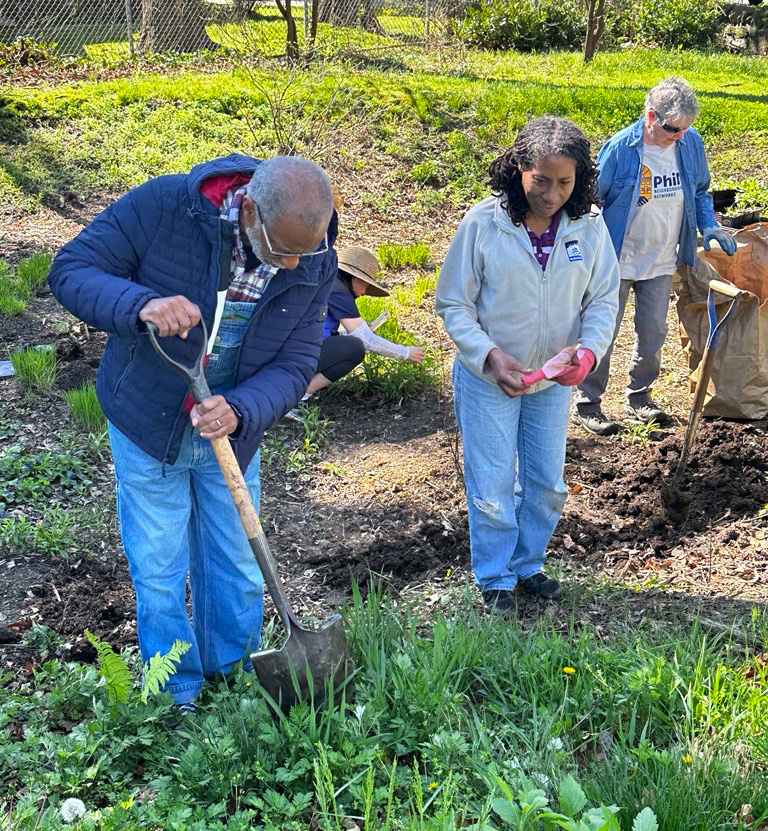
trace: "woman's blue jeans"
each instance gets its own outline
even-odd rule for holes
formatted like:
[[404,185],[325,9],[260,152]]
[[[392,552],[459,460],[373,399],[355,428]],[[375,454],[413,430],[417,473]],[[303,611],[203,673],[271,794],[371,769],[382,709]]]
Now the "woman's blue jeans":
[[554,384],[538,392],[511,399],[494,385],[482,380],[456,360],[453,373],[456,415],[463,442],[464,473],[468,510],[472,564],[477,585],[483,590],[515,589],[518,579],[529,577],[541,571],[545,562],[547,546],[563,510],[567,494],[563,474],[571,388]]

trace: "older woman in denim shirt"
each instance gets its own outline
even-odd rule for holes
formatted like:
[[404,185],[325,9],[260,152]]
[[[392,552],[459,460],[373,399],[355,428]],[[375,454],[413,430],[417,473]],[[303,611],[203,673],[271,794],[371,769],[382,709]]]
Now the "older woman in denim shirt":
[[[697,228],[701,230],[706,251],[714,238],[729,255],[736,250],[735,240],[716,223],[710,189],[710,175],[701,138],[691,126],[700,109],[692,88],[682,79],[670,78],[657,85],[647,93],[644,116],[611,138],[598,154],[598,189],[604,204],[603,215],[619,260],[621,277],[620,302],[614,339],[618,333],[630,289],[635,289],[635,343],[629,369],[625,411],[631,418],[646,423],[653,420],[660,424],[669,418],[652,400],[651,389],[660,372],[661,352],[667,331],[666,320],[673,274],[678,265],[695,263]],[[592,433],[605,436],[618,432],[619,425],[605,417],[600,406],[609,375],[613,343],[594,371],[588,375],[576,390],[574,420]]]

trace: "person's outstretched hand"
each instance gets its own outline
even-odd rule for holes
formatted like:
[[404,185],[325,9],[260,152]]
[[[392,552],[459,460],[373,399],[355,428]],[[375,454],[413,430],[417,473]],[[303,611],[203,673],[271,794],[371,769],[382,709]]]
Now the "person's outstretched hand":
[[582,383],[596,362],[596,358],[593,352],[586,348],[579,348],[572,362],[572,366],[560,375],[553,379],[559,384],[565,386],[574,386]]
[[522,365],[513,357],[505,353],[496,346],[488,355],[486,360],[491,368],[501,390],[510,397],[518,397],[526,392],[528,385],[519,377],[519,373],[532,373],[533,369]]
[[423,361],[425,356],[425,352],[424,348],[420,347],[409,347],[409,354],[407,360],[411,362],[419,364]]
[[709,251],[711,240],[716,240],[719,244],[722,250],[729,256],[733,256],[737,248],[737,244],[734,238],[721,228],[712,228],[703,230],[703,247],[705,251]]

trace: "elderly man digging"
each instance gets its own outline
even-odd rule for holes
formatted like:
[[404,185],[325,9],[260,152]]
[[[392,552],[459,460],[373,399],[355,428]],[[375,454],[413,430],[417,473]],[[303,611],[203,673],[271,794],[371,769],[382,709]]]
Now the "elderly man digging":
[[[168,651],[177,638],[192,644],[167,686],[178,706],[190,712],[206,677],[227,672],[261,641],[263,581],[209,442],[228,435],[256,506],[259,498],[259,445],[265,430],[298,403],[314,373],[322,339],[326,303],[336,272],[335,239],[336,225],[330,180],[319,166],[302,158],[280,157],[261,162],[238,154],[196,166],[189,174],[160,176],[129,192],[101,214],[57,255],[49,279],[54,296],[69,310],[90,325],[109,333],[98,376],[97,392],[108,422],[116,475],[119,522],[137,598],[138,637],[143,659]],[[182,379],[154,352],[144,324],[154,322],[175,359],[192,366],[202,341],[201,316],[212,334],[206,373],[212,396],[192,407]],[[190,624],[185,607],[187,574],[190,579],[194,622]]]
[[[714,238],[728,255],[735,253],[736,241],[716,223],[709,187],[710,176],[702,140],[691,126],[701,108],[690,86],[680,78],[668,78],[647,92],[643,117],[608,140],[599,152],[599,194],[604,203],[603,216],[619,259],[621,281],[614,342],[618,333],[630,289],[635,289],[635,342],[629,369],[629,383],[626,390],[625,413],[636,421],[663,423],[669,416],[653,402],[650,391],[660,372],[662,347],[667,333],[666,319],[673,275],[678,265],[695,263],[697,227],[701,230],[706,251]],[[593,434],[608,435],[618,432],[619,425],[602,414],[601,403],[609,375],[613,342],[595,370],[588,375],[576,390],[574,420]]]

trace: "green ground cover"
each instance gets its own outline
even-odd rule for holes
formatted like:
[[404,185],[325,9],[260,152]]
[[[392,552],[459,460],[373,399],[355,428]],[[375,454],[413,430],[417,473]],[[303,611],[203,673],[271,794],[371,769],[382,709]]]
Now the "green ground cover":
[[[695,86],[703,107],[697,125],[709,149],[714,179],[721,186],[754,176],[765,185],[768,172],[768,67],[761,59],[709,54],[630,50],[620,53],[601,53],[587,68],[573,52],[538,55],[469,53],[437,63],[433,55],[405,55],[402,65],[412,71],[351,70],[349,66],[328,66],[294,74],[285,82],[269,70],[213,74],[193,73],[140,75],[105,83],[94,82],[1,91],[6,111],[0,123],[0,197],[32,211],[37,203],[71,192],[88,195],[105,188],[116,192],[156,174],[186,170],[196,163],[231,150],[266,153],[275,150],[274,125],[267,97],[284,89],[284,104],[294,124],[295,149],[311,155],[319,150],[307,125],[319,118],[331,119],[337,132],[350,131],[339,156],[352,169],[363,169],[373,152],[392,159],[391,181],[417,181],[423,190],[422,207],[441,203],[462,204],[483,194],[486,164],[530,116],[547,112],[573,117],[597,146],[640,114],[646,89],[670,73],[682,74]],[[359,136],[362,122],[368,127],[366,143]]]
[[[768,785],[763,769],[768,760],[766,669],[761,661],[743,656],[739,644],[701,630],[661,633],[649,626],[634,627],[603,641],[590,629],[557,632],[548,622],[531,625],[476,617],[467,590],[446,582],[444,611],[428,626],[408,604],[396,606],[375,592],[354,602],[346,622],[357,667],[355,701],[322,713],[302,704],[287,718],[274,714],[246,673],[236,673],[231,685],[209,685],[197,717],[173,720],[163,694],[143,703],[139,689],[110,698],[105,680],[94,667],[51,661],[13,693],[0,696],[0,735],[7,750],[0,758],[0,786],[16,802],[4,825],[17,831],[61,829],[60,805],[65,798],[80,798],[87,811],[74,828],[129,831],[148,828],[211,831],[244,828],[339,831],[353,827],[413,831],[471,829],[633,829],[633,818],[649,807],[638,829],[705,831],[730,828],[745,804],[757,826],[768,810]],[[752,636],[767,636],[766,619],[756,615],[748,626]],[[43,629],[32,633],[44,645],[56,635]],[[136,656],[125,656],[138,675]]]

